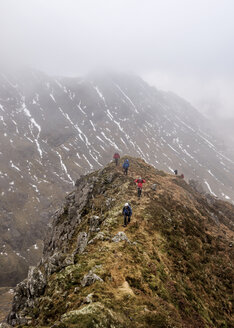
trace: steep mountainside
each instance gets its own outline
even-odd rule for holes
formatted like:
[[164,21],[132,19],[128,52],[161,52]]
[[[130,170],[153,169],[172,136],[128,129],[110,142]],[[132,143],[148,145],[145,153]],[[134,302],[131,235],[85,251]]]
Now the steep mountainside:
[[36,71],[25,71],[15,74],[0,74],[0,196],[1,219],[0,224],[0,265],[4,268],[0,273],[0,285],[5,286],[14,284],[25,276],[28,264],[36,264],[41,254],[41,240],[50,216],[61,200],[65,191],[72,190],[74,182],[80,174],[87,173],[109,162],[116,149],[122,154],[127,153],[136,156],[140,156],[158,168],[170,172],[176,168],[187,177],[200,180],[204,189],[221,198],[234,201],[233,178],[234,163],[220,149],[219,144],[213,136],[207,134],[207,123],[203,117],[185,101],[173,94],[159,91],[151,87],[138,77],[114,74],[100,76],[89,76],[84,79],[72,78],[55,78]]
[[[68,328],[72,327],[87,328],[101,327],[164,328],[180,327],[189,328],[233,327],[231,300],[233,276],[233,237],[234,207],[229,203],[217,199],[207,194],[200,194],[182,179],[155,169],[140,159],[130,158],[132,164],[129,176],[124,176],[121,169],[110,164],[103,169],[80,178],[76,183],[76,189],[67,196],[63,207],[55,213],[51,232],[46,239],[43,257],[38,267],[30,267],[28,279],[20,283],[16,288],[12,310],[7,321],[14,326]],[[130,202],[133,210],[132,220],[127,228],[123,228],[122,207],[126,201]],[[146,179],[142,198],[138,201],[134,179],[140,175]]]
[[234,124],[234,118],[230,117],[231,118],[215,118],[214,116],[212,125],[213,123],[214,128],[221,139],[225,140],[227,147],[227,153],[230,158],[234,159],[234,128],[233,130]]

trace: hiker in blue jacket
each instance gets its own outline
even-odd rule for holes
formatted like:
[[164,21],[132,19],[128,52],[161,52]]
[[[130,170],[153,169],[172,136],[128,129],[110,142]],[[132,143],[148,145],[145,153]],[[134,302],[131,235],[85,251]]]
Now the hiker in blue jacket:
[[129,204],[127,203],[126,202],[123,208],[123,211],[122,212],[124,216],[124,225],[122,226],[126,227],[130,222],[132,214],[132,210]]
[[126,159],[123,164],[123,170],[125,175],[129,174],[128,173],[129,164],[129,160],[127,159]]

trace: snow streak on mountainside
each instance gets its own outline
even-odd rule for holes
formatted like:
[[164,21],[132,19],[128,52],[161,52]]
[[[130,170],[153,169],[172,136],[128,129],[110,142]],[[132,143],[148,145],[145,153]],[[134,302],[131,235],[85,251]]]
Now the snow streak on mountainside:
[[[72,78],[53,78],[36,71],[29,71],[12,75],[8,74],[0,74],[0,187],[2,220],[0,226],[0,263],[10,263],[6,258],[11,254],[22,267],[37,260],[40,253],[33,245],[41,239],[50,215],[63,195],[64,190],[69,191],[79,175],[101,167],[109,161],[116,150],[123,154],[129,154],[141,157],[158,168],[171,173],[176,168],[188,178],[199,180],[203,183],[204,190],[216,196],[234,202],[233,178],[234,161],[226,156],[213,136],[207,133],[207,123],[203,117],[185,101],[173,94],[159,91],[151,87],[137,76],[117,75],[90,76],[84,79]],[[1,281],[8,281],[9,276],[7,271]]]

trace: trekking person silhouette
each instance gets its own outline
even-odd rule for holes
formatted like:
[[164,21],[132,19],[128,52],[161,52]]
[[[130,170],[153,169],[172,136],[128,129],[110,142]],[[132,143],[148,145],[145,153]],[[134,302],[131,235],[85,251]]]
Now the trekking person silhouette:
[[129,174],[128,173],[128,169],[130,165],[129,162],[128,158],[127,160],[126,158],[123,164],[123,170],[125,175]]
[[132,210],[129,204],[127,203],[126,202],[123,208],[123,211],[122,212],[124,216],[124,222],[123,226],[126,227],[130,222],[132,214]]
[[145,180],[140,177],[133,182],[137,183],[138,193],[138,198],[140,199],[141,196],[143,183],[145,183]]
[[176,175],[178,175],[178,170],[176,168],[174,171],[175,176]]
[[115,162],[116,166],[118,166],[118,164],[120,157],[119,153],[116,152],[113,157]]

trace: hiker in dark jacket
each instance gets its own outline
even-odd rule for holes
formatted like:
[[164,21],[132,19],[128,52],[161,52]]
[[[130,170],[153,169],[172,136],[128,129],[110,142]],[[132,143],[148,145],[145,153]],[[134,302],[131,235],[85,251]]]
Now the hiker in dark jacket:
[[113,157],[115,162],[116,166],[118,166],[118,162],[120,158],[120,157],[119,153],[115,153]]
[[176,175],[178,175],[178,170],[176,168],[174,171],[175,176]]
[[127,159],[126,159],[123,164],[123,170],[125,175],[129,174],[128,173],[129,164],[129,160]]
[[140,177],[138,178],[140,179],[137,179],[133,182],[137,183],[138,193],[138,198],[142,197],[141,196],[143,183],[145,183],[145,180]]
[[123,208],[123,211],[122,212],[124,216],[124,225],[122,226],[126,227],[128,223],[130,223],[131,218],[132,214],[132,210],[129,204],[127,203],[126,202]]

